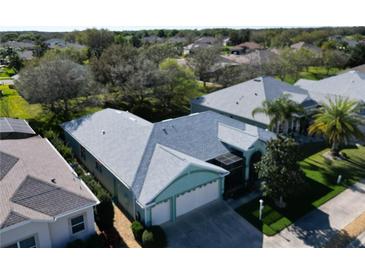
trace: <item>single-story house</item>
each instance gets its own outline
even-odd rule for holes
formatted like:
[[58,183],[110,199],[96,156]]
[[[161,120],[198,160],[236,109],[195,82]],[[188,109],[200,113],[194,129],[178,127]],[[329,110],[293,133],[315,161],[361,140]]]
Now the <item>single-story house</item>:
[[[334,99],[337,96],[350,98],[350,99],[359,101],[363,106],[361,113],[365,118],[365,73],[358,70],[352,70],[330,77],[320,80],[312,80],[300,79],[294,85],[302,88],[307,90],[311,98],[316,101],[319,105],[330,98]],[[365,134],[365,126],[363,126],[362,130]]]
[[222,46],[222,42],[221,40],[214,37],[206,36],[205,37],[201,37],[192,43],[188,45],[183,48],[183,54],[186,55],[194,52],[194,50],[196,50],[200,48],[208,48],[216,46]]
[[261,45],[255,42],[245,42],[231,48],[230,50],[231,54],[239,55],[252,52],[252,51],[261,50],[265,48]]
[[322,51],[321,48],[318,47],[312,44],[311,44],[304,42],[300,42],[293,44],[289,47],[293,50],[296,51],[303,49],[304,49],[308,50],[317,55],[321,54]]
[[278,58],[278,54],[277,54],[273,51],[269,49],[265,49],[261,50],[254,50],[246,54],[236,55],[238,54],[231,54],[224,57],[238,64],[259,65],[261,65],[269,63],[274,61]]
[[311,80],[301,79],[296,82],[295,85],[296,86],[307,90],[310,96],[319,103],[328,98],[326,97],[333,97],[337,96],[348,97],[354,100],[357,100],[365,104],[365,73],[355,70],[350,70],[350,71],[320,80]]
[[112,109],[103,110],[62,124],[66,141],[83,164],[95,175],[121,206],[132,218],[142,221],[146,225],[156,225],[175,220],[180,216],[194,209],[221,198],[229,196],[238,189],[246,188],[249,179],[253,180],[256,175],[252,165],[257,162],[265,149],[265,143],[276,136],[269,131],[246,124],[215,112],[209,111],[152,123],[128,112]]
[[[260,77],[226,88],[225,88],[204,96],[199,97],[191,101],[191,111],[192,113],[210,110],[216,111],[230,117],[261,128],[267,128],[270,122],[269,117],[264,114],[259,113],[253,117],[252,112],[255,108],[260,107],[265,100],[274,100],[285,94],[289,94],[291,99],[300,104],[305,108],[309,109],[317,106],[316,102],[311,99],[307,91],[299,87],[291,85],[270,77]],[[300,131],[301,126],[301,117],[292,120],[289,126],[292,131]],[[279,125],[281,128],[283,125]]]
[[95,233],[94,214],[93,207],[100,202],[80,179],[64,159],[48,140],[36,134],[24,120],[6,119],[0,118],[0,132],[6,131],[1,137],[0,148],[0,247],[64,247],[69,242],[76,239],[83,239]]

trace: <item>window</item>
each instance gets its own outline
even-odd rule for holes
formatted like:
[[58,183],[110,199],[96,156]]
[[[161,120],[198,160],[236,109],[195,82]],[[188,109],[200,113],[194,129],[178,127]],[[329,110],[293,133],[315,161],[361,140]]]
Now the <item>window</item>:
[[82,159],[86,160],[86,152],[84,147],[80,146],[80,155]]
[[35,248],[37,247],[35,237],[33,236],[31,237],[7,246],[7,248]]
[[95,169],[100,173],[102,173],[102,168],[101,164],[97,161],[95,163]]
[[75,234],[79,232],[84,230],[85,228],[84,220],[84,216],[82,215],[76,217],[71,219],[71,224],[72,234]]

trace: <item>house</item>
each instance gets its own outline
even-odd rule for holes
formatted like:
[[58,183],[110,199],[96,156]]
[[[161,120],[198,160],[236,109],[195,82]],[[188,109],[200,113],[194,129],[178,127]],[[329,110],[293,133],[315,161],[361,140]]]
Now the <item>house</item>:
[[365,74],[365,64],[363,64],[358,66],[357,66],[347,70],[345,72],[351,71],[351,70],[360,72]]
[[220,40],[214,37],[206,36],[198,39],[192,43],[188,45],[183,48],[183,54],[186,55],[194,52],[194,50],[196,50],[200,48],[207,48],[217,46],[222,46],[222,44]]
[[265,48],[259,44],[255,42],[245,42],[231,48],[230,50],[231,54],[233,54],[238,55],[252,52],[257,50],[261,50]]
[[320,80],[311,80],[301,79],[296,82],[295,85],[296,86],[307,90],[310,96],[319,103],[325,100],[329,97],[333,97],[338,96],[347,97],[354,100],[357,100],[365,104],[365,73],[355,70],[350,70],[350,71]]
[[292,50],[297,51],[303,49],[305,49],[312,52],[313,53],[317,55],[321,54],[321,48],[318,47],[314,45],[304,42],[299,42],[294,44],[293,43],[290,47]]
[[273,133],[241,122],[211,111],[203,112],[155,123],[151,123],[139,117],[128,112],[111,109],[104,110],[62,124],[66,140],[76,156],[99,180],[112,195],[130,217],[141,221],[146,225],[156,225],[175,220],[185,213],[218,199],[232,195],[238,189],[244,189],[248,184],[249,179],[253,180],[257,176],[252,165],[259,160],[265,149],[265,143],[270,139],[276,137]]
[[0,247],[62,247],[72,240],[85,238],[95,233],[93,206],[98,205],[98,200],[81,180],[48,140],[37,135],[29,125],[23,120],[0,118],[0,125],[1,140],[0,145]]
[[235,54],[231,54],[224,57],[238,64],[262,65],[269,63],[275,60],[278,56],[278,55],[271,50],[265,49],[263,50],[255,50],[250,52],[246,54],[239,55]]
[[[319,105],[330,98],[334,98],[337,96],[343,97],[347,97],[353,100],[359,101],[363,106],[361,113],[365,118],[365,73],[358,70],[351,70],[341,74],[323,79],[318,81],[301,79],[296,82],[295,85],[296,86],[306,89],[313,100],[315,100]],[[362,130],[365,134],[365,126],[363,126]]]
[[23,60],[32,60],[34,58],[33,53],[33,51],[31,50],[26,50],[18,52],[19,58]]
[[161,43],[165,41],[165,39],[155,35],[150,35],[152,36],[146,36],[142,38],[142,42],[144,43],[151,44],[157,43]]
[[[285,94],[289,94],[291,99],[308,109],[315,107],[317,104],[310,97],[307,91],[299,87],[290,85],[271,77],[260,77],[226,88],[225,88],[204,96],[199,97],[191,101],[191,112],[194,113],[208,110],[212,110],[252,125],[262,128],[267,128],[270,122],[270,118],[264,114],[259,113],[253,117],[252,112],[255,108],[260,107],[265,100],[274,100]],[[301,125],[301,117],[298,117],[293,120],[289,126],[292,131],[300,131],[304,125]],[[278,125],[278,130],[284,125]]]
[[49,48],[62,48],[66,47],[66,41],[63,39],[55,38],[51,38],[53,39],[49,39],[44,42],[47,46]]

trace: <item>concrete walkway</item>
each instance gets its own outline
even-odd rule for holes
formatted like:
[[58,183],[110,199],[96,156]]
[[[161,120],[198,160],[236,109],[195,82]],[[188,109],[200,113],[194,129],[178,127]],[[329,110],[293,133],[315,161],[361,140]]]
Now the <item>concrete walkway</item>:
[[354,185],[317,209],[309,213],[289,227],[273,237],[264,236],[263,243],[263,247],[322,247],[340,230],[350,223],[364,212],[365,212],[365,181]]

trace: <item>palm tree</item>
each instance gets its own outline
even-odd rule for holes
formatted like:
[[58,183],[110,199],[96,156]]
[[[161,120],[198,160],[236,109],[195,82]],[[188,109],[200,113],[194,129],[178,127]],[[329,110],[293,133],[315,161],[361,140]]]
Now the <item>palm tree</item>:
[[278,134],[279,129],[279,124],[285,124],[285,133],[289,132],[288,131],[288,126],[289,122],[295,114],[299,114],[303,113],[303,108],[298,104],[290,99],[290,94],[285,94],[274,100],[267,100],[263,101],[262,106],[255,108],[252,112],[253,117],[258,113],[264,113],[270,118],[269,129],[273,131],[275,127]]
[[361,106],[359,102],[348,98],[340,97],[335,97],[335,100],[329,99],[328,103],[324,103],[317,113],[314,116],[314,121],[309,128],[309,134],[313,134],[318,133],[323,135],[328,140],[331,145],[331,154],[338,157],[340,146],[349,141],[353,136],[360,139],[364,138],[364,135],[359,128],[359,126],[365,123],[364,119],[359,114],[360,108]]

